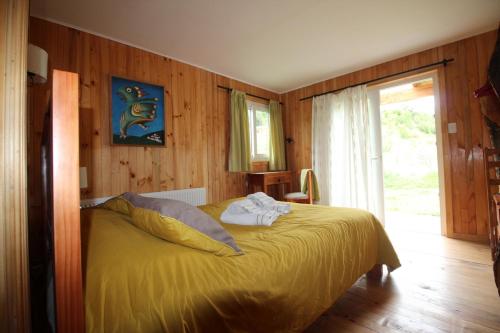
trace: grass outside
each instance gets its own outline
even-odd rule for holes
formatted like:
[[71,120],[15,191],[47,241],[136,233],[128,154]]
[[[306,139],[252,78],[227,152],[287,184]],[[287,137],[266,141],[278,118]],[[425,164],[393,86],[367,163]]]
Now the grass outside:
[[404,176],[396,173],[388,172],[384,172],[384,182],[385,188],[394,189],[437,189],[439,180],[437,171],[435,172],[430,172],[423,175],[416,176],[412,177],[408,176]]
[[401,212],[422,215],[440,216],[439,192],[438,189],[432,188],[420,188],[416,189],[406,188],[399,189],[389,188],[385,188],[385,210],[391,212]]
[[437,168],[437,154],[435,124],[433,109],[433,100],[426,103],[411,101],[395,106],[388,105],[382,108],[383,149],[384,163],[384,183],[385,211],[394,212],[419,215],[440,216],[439,183]]

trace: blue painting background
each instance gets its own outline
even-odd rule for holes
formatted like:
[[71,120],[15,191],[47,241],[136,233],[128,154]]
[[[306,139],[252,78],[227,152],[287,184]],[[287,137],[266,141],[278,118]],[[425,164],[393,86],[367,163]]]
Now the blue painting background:
[[122,100],[117,92],[121,87],[128,86],[130,87],[139,86],[146,94],[142,97],[147,98],[158,98],[156,112],[157,116],[155,120],[147,123],[148,129],[145,130],[136,125],[130,127],[127,132],[127,136],[143,136],[146,134],[164,130],[165,126],[164,107],[164,88],[160,86],[149,84],[117,77],[112,77],[112,131],[114,135],[120,135],[120,117],[125,108],[126,103]]

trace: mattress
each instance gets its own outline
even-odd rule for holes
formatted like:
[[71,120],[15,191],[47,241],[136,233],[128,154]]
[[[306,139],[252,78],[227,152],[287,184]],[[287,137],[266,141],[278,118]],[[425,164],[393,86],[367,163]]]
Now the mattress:
[[[381,224],[369,213],[362,210],[298,204],[292,204],[292,212],[279,218],[271,227],[257,226],[222,225],[232,234],[245,255],[224,257],[167,242],[142,231],[131,224],[128,216],[104,209],[89,209],[82,212],[83,227],[86,232],[84,240],[86,329],[90,332],[301,332],[334,303],[357,279],[377,264],[386,264],[391,270],[400,266],[398,258]],[[217,219],[231,201],[199,207]]]

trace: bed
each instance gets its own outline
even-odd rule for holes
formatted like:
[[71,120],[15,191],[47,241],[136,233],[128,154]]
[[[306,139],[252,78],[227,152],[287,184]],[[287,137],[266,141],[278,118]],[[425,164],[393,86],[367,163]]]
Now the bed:
[[[245,254],[238,256],[221,257],[205,252],[167,242],[142,231],[131,224],[128,216],[107,209],[97,208],[83,210],[85,279],[84,290],[87,332],[301,332],[334,303],[357,279],[377,264],[386,264],[392,271],[400,266],[398,258],[381,224],[369,213],[362,210],[298,204],[292,204],[292,212],[279,218],[271,227],[255,226],[222,225],[234,238]],[[199,207],[217,220],[231,201]]]

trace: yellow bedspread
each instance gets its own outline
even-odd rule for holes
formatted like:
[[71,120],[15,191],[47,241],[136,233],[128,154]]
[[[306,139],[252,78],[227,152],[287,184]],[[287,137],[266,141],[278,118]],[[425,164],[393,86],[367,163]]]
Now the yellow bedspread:
[[[127,216],[103,209],[91,209],[83,212],[84,227],[87,231],[85,294],[87,332],[94,332],[299,332],[308,326],[363,274],[377,263],[386,264],[394,269],[401,265],[384,229],[372,215],[362,210],[293,204],[292,213],[281,217],[271,227],[223,225],[233,236],[245,255],[228,257],[219,257],[209,253],[173,244],[154,237],[134,227]],[[217,219],[228,204],[227,202],[200,207]]]

